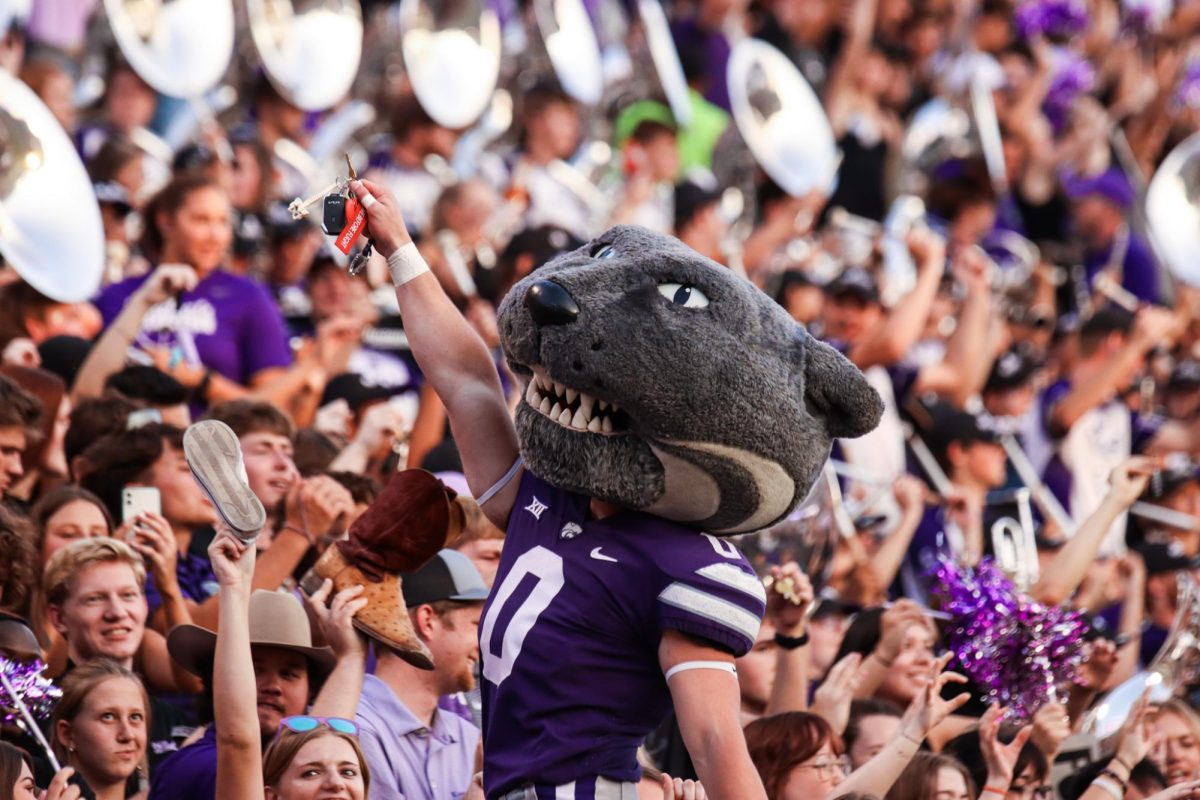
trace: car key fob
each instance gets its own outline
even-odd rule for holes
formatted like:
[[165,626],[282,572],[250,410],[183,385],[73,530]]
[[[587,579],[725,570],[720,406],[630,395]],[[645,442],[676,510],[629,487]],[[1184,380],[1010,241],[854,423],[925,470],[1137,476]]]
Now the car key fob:
[[340,193],[331,193],[324,198],[323,204],[322,231],[329,236],[338,236],[346,225],[346,196]]

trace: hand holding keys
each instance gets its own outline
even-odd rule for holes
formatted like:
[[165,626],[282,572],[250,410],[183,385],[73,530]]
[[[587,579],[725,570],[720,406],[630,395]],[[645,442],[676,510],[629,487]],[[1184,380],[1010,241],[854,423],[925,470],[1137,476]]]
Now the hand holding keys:
[[[335,237],[335,246],[347,256],[366,226],[366,211],[350,191],[349,184],[358,177],[347,155],[348,178],[339,177],[326,189],[306,199],[296,198],[288,207],[294,220],[307,217],[312,206],[322,201],[322,213],[321,228],[326,235]],[[363,250],[352,258],[348,271],[353,276],[361,272],[373,250],[373,242],[369,239]]]

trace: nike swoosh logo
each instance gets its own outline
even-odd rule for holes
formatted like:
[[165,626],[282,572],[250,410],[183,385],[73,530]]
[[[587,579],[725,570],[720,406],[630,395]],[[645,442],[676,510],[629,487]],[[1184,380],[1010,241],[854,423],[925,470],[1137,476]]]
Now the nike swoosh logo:
[[603,554],[602,555],[600,547],[595,547],[590,553],[590,557],[597,560],[605,561],[615,563],[619,563],[617,559]]

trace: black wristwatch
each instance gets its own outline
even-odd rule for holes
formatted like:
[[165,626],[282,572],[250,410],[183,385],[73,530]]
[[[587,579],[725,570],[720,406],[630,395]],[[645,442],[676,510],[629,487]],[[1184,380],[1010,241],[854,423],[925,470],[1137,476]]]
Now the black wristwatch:
[[205,371],[201,382],[194,388],[193,393],[194,399],[202,403],[206,403],[208,391],[211,383],[213,372],[211,368],[205,369]]
[[809,643],[809,635],[807,629],[801,637],[793,637],[778,633],[775,634],[774,639],[776,645],[785,650],[794,650],[803,647]]

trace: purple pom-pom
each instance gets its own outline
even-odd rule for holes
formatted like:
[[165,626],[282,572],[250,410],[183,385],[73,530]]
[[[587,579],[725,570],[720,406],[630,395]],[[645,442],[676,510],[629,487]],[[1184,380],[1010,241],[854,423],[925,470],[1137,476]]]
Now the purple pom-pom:
[[1083,655],[1083,636],[1086,626],[1077,613],[1058,608],[1049,608],[1016,591],[1012,583],[990,559],[984,559],[975,570],[963,567],[942,555],[934,572],[934,592],[944,599],[943,609],[954,618],[947,631],[948,642],[963,672],[984,690],[987,703],[998,702],[1008,707],[1011,719],[1027,721],[1041,706],[1059,699],[1061,691],[1072,682]]
[[[38,719],[48,719],[61,694],[61,690],[50,681],[42,676],[45,666],[40,660],[24,663],[10,660],[0,657],[0,669],[16,697],[23,701],[31,714]],[[9,724],[21,721],[17,701],[1,683],[0,686],[0,712],[4,721]]]
[[1041,35],[1056,40],[1065,41],[1083,32],[1088,25],[1088,14],[1086,2],[1082,0],[1027,0],[1019,4],[1014,13],[1014,25],[1021,38],[1028,40]]
[[1055,135],[1059,135],[1066,129],[1071,108],[1078,95],[1092,90],[1095,85],[1095,70],[1089,62],[1071,51],[1063,49],[1056,53],[1056,63],[1051,81],[1042,105],[1042,109],[1053,128]]

